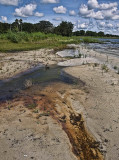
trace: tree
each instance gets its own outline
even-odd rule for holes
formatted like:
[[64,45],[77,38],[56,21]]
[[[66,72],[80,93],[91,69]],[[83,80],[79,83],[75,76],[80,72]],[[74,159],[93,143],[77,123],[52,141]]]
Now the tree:
[[97,36],[97,33],[92,31],[86,31],[86,36]]
[[19,30],[19,20],[17,19],[16,18],[15,22],[18,32]]
[[0,33],[6,33],[9,29],[10,28],[10,24],[6,23],[4,23],[0,22]]
[[104,32],[100,32],[102,31],[98,32],[98,36],[100,37],[104,37]]
[[23,23],[22,26],[22,31],[29,32],[30,33],[35,31],[34,28],[34,24],[30,23]]
[[20,25],[20,29],[22,33],[22,23],[23,23],[22,19],[19,20]]
[[80,30],[80,35],[83,36],[85,35],[85,31],[84,30]]
[[56,27],[54,31],[56,34],[59,34],[63,36],[71,36],[72,35],[73,25],[71,22],[62,21],[59,25],[59,26]]
[[54,28],[52,23],[48,21],[40,21],[39,23],[35,24],[35,30],[38,31],[46,33],[50,33],[53,32],[53,28]]
[[84,36],[85,35],[85,31],[83,30],[79,30],[81,31],[75,31],[73,34],[73,35],[78,36]]

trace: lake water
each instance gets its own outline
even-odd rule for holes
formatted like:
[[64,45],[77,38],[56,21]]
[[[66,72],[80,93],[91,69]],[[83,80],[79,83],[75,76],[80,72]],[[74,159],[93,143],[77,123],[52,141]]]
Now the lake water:
[[101,44],[97,43],[92,43],[91,45],[91,43],[87,46],[90,48],[94,49],[96,51],[101,52],[99,53],[111,54],[115,56],[119,56],[119,39],[98,39],[103,42],[105,42]]

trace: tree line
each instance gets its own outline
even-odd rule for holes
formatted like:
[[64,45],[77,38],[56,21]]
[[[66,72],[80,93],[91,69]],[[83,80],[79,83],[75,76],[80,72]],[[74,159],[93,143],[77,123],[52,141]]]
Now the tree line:
[[51,22],[47,21],[43,21],[45,20],[39,21],[39,22],[34,24],[32,23],[23,22],[23,20],[21,19],[16,19],[12,24],[8,23],[4,23],[0,22],[0,33],[7,33],[8,31],[17,32],[27,32],[29,33],[36,32],[53,33],[58,35],[67,36],[93,36],[97,37],[95,36],[102,37],[119,37],[119,36],[110,34],[104,34],[104,32],[99,31],[101,32],[86,31],[82,30],[73,32],[73,24],[70,22],[62,21],[56,28]]
[[56,27],[50,22],[48,21],[41,21],[37,23],[33,24],[34,23],[29,23],[25,22],[23,23],[22,19],[18,20],[17,18],[12,24],[6,23],[4,23],[0,22],[0,33],[7,33],[8,31],[17,32],[29,32],[27,33],[37,32],[52,33],[64,36],[71,36],[72,34],[73,28],[73,24],[70,22],[66,22],[64,21],[61,23]]
[[79,30],[81,31],[77,31],[73,32],[73,35],[76,36],[87,36],[100,37],[119,37],[118,35],[106,34],[104,32],[100,31],[100,32],[89,31]]

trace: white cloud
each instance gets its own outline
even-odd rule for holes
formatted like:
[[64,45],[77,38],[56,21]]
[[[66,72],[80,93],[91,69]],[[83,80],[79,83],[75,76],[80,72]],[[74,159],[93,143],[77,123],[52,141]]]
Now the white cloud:
[[105,22],[98,22],[98,27],[100,28],[104,28],[106,24]]
[[117,7],[119,5],[115,2],[116,3],[108,3],[98,4],[97,0],[89,0],[88,3],[88,5],[86,5],[84,4],[80,6],[79,11],[79,15],[85,18],[93,18],[97,20],[104,20],[102,19],[109,20],[118,20],[119,18],[119,11]]
[[96,0],[88,0],[88,8],[91,9],[98,8],[99,6],[98,1]]
[[79,9],[79,13],[80,15],[85,17],[90,14],[91,14],[92,10],[89,10],[87,6],[84,4],[85,5],[81,5],[81,7]]
[[57,17],[52,20],[58,21],[62,21],[64,20],[60,17]]
[[116,2],[112,3],[104,3],[100,4],[99,8],[103,10],[111,9],[111,8],[119,6],[118,5],[118,3]]
[[79,13],[82,17],[87,18],[101,19],[104,19],[102,12],[100,11],[95,12],[93,9],[91,10],[88,9],[88,6],[84,5],[80,5],[82,6],[79,8]]
[[96,19],[97,20],[103,20],[104,18],[103,13],[100,11],[94,12],[93,10],[91,17],[92,18]]
[[69,11],[69,13],[70,16],[75,16],[76,14],[77,13],[73,10]]
[[10,5],[17,6],[19,1],[20,0],[0,0],[0,4],[5,5]]
[[38,17],[43,17],[44,15],[44,13],[35,12],[37,13],[33,14]]
[[34,13],[33,13],[37,6],[36,4],[30,4],[26,5],[24,7],[18,8],[15,9],[15,13],[14,14],[15,16],[24,17],[32,16]]
[[112,20],[119,20],[119,15],[113,15]]
[[113,28],[113,24],[109,23],[107,23],[106,26],[106,28]]
[[79,23],[80,23],[80,20],[76,21]]
[[118,3],[117,2],[111,3],[105,3],[99,4],[97,0],[88,0],[88,3],[87,4],[89,9],[94,9],[98,8],[102,10],[105,10],[110,9],[114,7],[117,7],[118,5]]
[[75,31],[73,32],[77,31],[78,27],[77,29],[77,25],[74,25],[73,31]]
[[119,17],[117,7],[114,7],[114,8],[107,10],[102,11],[103,14],[105,19],[113,19],[113,18],[117,19],[118,15]]
[[117,25],[116,23],[116,28],[119,28],[119,22]]
[[78,28],[81,29],[87,29],[88,27],[88,23],[81,23],[83,24],[78,24]]
[[41,0],[42,3],[58,3],[60,1],[58,0]]
[[7,17],[5,16],[1,16],[1,18],[3,22],[7,22]]
[[103,29],[108,30],[115,28],[114,27],[114,25],[112,23],[106,22],[98,22],[97,25],[98,29],[103,30],[101,29],[105,30]]
[[55,7],[54,6],[53,11],[60,14],[65,14],[67,10],[66,8],[62,6],[57,6],[59,7]]

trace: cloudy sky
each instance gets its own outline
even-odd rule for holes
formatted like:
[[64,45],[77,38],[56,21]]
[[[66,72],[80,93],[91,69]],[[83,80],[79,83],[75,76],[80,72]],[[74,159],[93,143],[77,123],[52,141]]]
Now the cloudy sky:
[[41,20],[48,20],[52,22],[53,24],[57,26],[61,21],[69,21],[73,23],[74,25],[74,30],[78,30],[82,29],[85,30],[100,31],[104,31],[105,33],[118,34],[119,36],[119,0],[0,0],[0,21],[12,23],[16,18],[22,18],[24,22],[29,22],[36,23],[40,21]]

